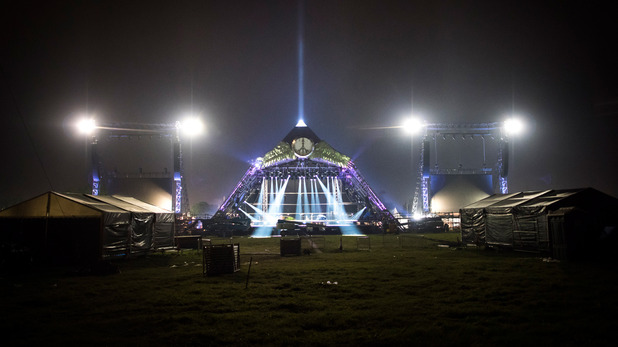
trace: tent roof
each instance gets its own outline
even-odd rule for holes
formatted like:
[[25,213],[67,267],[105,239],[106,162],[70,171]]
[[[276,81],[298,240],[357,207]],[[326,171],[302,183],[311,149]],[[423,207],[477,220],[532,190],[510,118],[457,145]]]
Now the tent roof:
[[497,194],[491,195],[487,197],[477,201],[462,208],[463,209],[467,209],[484,208],[498,202],[509,199],[511,197],[517,194],[518,193],[514,193],[510,194]]
[[84,205],[94,208],[100,211],[111,213],[127,213],[127,211],[121,209],[115,206],[93,199],[83,194],[79,193],[61,193],[63,194],[58,193],[58,194],[78,203]]
[[131,197],[122,197],[124,200],[109,196],[96,196],[78,193],[60,193],[50,191],[0,211],[0,217],[29,218],[43,218],[47,216],[54,218],[63,217],[73,217],[78,218],[101,217],[104,213],[127,214],[130,212],[147,213],[171,213],[171,212],[146,203]]
[[529,191],[510,194],[495,194],[466,206],[461,210],[485,208],[494,209],[518,207],[545,207],[565,202],[576,197],[581,196],[583,201],[592,201],[597,200],[599,204],[605,204],[609,201],[614,201],[614,205],[618,200],[602,193],[592,188],[579,188],[575,189],[552,190],[542,191]]
[[500,208],[501,207],[506,208],[518,206],[526,203],[533,199],[543,195],[550,191],[529,191],[525,192],[521,192],[511,196],[506,199],[501,200],[486,207],[496,207]]
[[110,207],[97,204],[92,201],[78,196],[82,194],[63,194],[50,191],[0,211],[0,217],[31,218],[42,218],[48,216],[52,218],[65,217],[85,218],[94,217],[100,217],[106,212],[120,212]]
[[119,200],[142,208],[156,213],[166,213],[170,214],[174,213],[173,211],[164,209],[154,205],[149,204],[145,202],[132,197],[117,195],[113,195],[113,197]]
[[581,189],[573,189],[575,190],[550,191],[543,195],[536,198],[530,200],[524,203],[523,206],[535,207],[548,206],[575,195],[581,191]]
[[101,201],[110,205],[115,206],[123,210],[135,213],[154,213],[156,212],[144,207],[135,205],[131,203],[118,199],[112,196],[98,196],[87,194],[86,196],[96,200]]

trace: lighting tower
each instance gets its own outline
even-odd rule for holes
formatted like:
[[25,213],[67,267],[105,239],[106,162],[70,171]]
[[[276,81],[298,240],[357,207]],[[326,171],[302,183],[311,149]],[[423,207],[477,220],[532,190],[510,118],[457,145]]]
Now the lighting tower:
[[[431,210],[431,205],[430,179],[431,175],[485,174],[493,176],[494,188],[495,193],[508,194],[509,139],[523,129],[523,124],[512,118],[504,122],[482,123],[465,123],[461,124],[449,123],[436,123],[424,125],[419,156],[416,185],[411,212],[415,215],[421,214],[418,210],[419,199],[422,201],[422,214],[428,214]],[[436,140],[437,136],[453,138],[453,140],[471,138],[480,138],[483,142],[483,167],[470,169],[456,168],[440,168],[436,165],[432,170],[430,163],[430,139]],[[485,143],[486,139],[498,139],[498,149],[496,165],[492,168],[485,167]]]
[[173,211],[178,214],[186,214],[189,210],[189,204],[184,175],[183,161],[181,141],[182,133],[191,135],[202,132],[203,127],[200,121],[194,118],[189,118],[181,122],[157,124],[127,123],[112,123],[101,125],[96,125],[94,120],[91,118],[81,121],[77,124],[79,132],[92,136],[89,146],[90,150],[92,170],[91,182],[93,195],[99,195],[101,187],[100,183],[101,179],[101,162],[97,150],[98,144],[98,140],[95,134],[95,130],[103,130],[108,138],[114,139],[127,138],[138,138],[145,135],[155,135],[171,139],[173,152],[173,165],[174,169],[173,178]]
[[174,173],[173,177],[174,183],[174,190],[173,209],[176,214],[182,214],[186,213],[189,205],[188,200],[188,195],[186,192],[185,182],[183,178],[184,174],[183,166],[182,149],[180,138],[181,122],[176,122],[175,126],[176,130],[173,142],[173,146],[174,166],[173,164]]
[[98,145],[98,141],[96,136],[92,136],[90,143],[91,160],[92,172],[92,178],[91,176],[92,184],[92,195],[98,196],[100,192],[100,162],[97,149]]

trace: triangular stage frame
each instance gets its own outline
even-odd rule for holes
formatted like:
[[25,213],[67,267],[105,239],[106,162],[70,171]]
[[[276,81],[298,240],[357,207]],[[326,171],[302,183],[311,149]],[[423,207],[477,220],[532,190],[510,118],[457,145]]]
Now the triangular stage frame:
[[253,163],[215,214],[213,219],[250,219],[252,226],[271,228],[283,220],[308,224],[321,224],[327,226],[353,226],[365,232],[369,228],[384,227],[399,223],[371,188],[350,158],[333,149],[330,145],[320,138],[303,122],[299,122],[275,147]]

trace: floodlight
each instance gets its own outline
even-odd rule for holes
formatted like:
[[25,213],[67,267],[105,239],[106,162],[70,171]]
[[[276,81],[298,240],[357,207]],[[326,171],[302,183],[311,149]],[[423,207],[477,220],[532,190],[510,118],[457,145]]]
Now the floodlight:
[[96,121],[92,118],[82,118],[77,122],[76,126],[79,133],[87,135],[93,134],[97,127],[96,125]]
[[524,127],[524,125],[522,121],[516,118],[508,118],[504,123],[504,129],[507,134],[511,135],[515,135],[519,134],[523,131]]
[[410,118],[408,119],[407,119],[403,122],[402,127],[406,133],[411,134],[415,134],[419,133],[423,126],[423,122],[418,118]]
[[204,132],[204,126],[200,119],[196,117],[187,117],[181,121],[176,122],[176,127],[182,134],[187,135],[191,137],[199,135]]

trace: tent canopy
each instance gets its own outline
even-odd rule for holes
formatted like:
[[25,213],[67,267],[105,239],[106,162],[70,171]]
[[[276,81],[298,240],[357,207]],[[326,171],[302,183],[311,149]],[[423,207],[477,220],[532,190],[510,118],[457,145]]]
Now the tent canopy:
[[522,192],[504,195],[496,194],[466,206],[460,210],[461,220],[461,234],[463,242],[470,243],[512,247],[519,250],[539,252],[553,252],[557,249],[576,249],[591,253],[595,251],[589,251],[597,247],[605,231],[616,229],[617,222],[614,217],[618,212],[618,199],[591,188],[572,189]]
[[48,217],[52,218],[59,217],[100,217],[104,211],[97,206],[81,201],[77,201],[69,196],[54,192],[48,192],[15,205],[4,210],[0,211],[0,217],[31,218],[43,218]]
[[148,252],[155,249],[174,245],[174,227],[175,217],[172,211],[167,211],[130,197],[117,198],[108,196],[95,196],[77,193],[48,192],[0,211],[0,241],[6,249],[30,249],[40,260],[52,257],[62,257],[61,262],[77,260],[92,259],[116,255],[129,255]]

